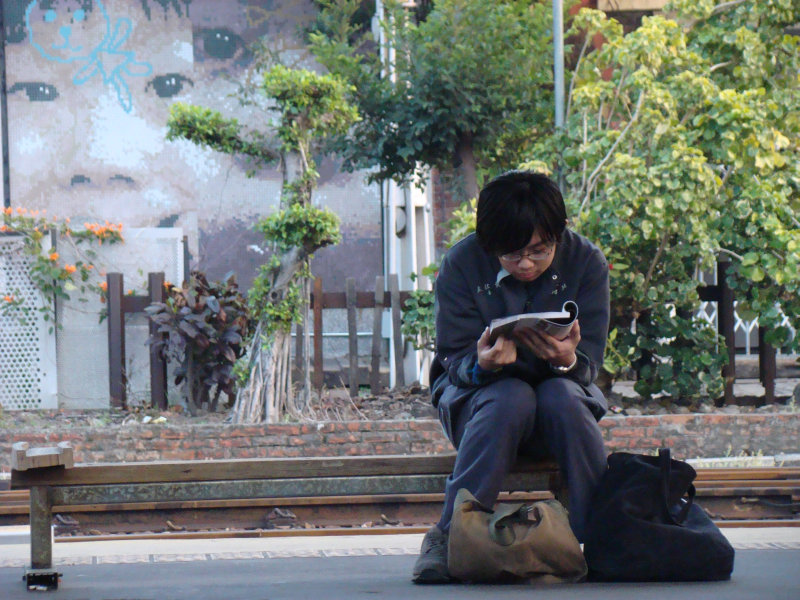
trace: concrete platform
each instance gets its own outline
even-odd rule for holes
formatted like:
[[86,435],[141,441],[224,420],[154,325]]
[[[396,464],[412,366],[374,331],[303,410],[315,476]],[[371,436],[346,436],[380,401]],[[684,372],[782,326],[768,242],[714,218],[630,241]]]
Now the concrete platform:
[[[773,528],[727,528],[723,530],[737,549],[736,567],[731,582],[695,584],[585,584],[543,587],[495,585],[414,586],[410,581],[410,573],[420,545],[422,535],[363,535],[322,537],[191,540],[137,540],[106,542],[55,543],[54,562],[63,576],[59,590],[51,597],[68,600],[155,599],[228,600],[280,599],[349,600],[361,597],[377,597],[391,599],[478,597],[529,599],[532,594],[547,594],[547,598],[626,599],[719,599],[797,600],[800,594],[800,527]],[[0,597],[6,600],[30,599],[35,592],[27,592],[21,579],[24,566],[28,563],[29,544],[19,541],[26,533],[18,527],[14,535],[0,536]]]

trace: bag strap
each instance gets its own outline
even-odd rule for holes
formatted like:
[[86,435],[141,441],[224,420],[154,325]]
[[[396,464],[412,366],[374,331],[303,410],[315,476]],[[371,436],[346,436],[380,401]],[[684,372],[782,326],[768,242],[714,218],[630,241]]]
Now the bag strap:
[[696,494],[696,490],[694,485],[690,484],[687,491],[687,496],[680,511],[675,518],[669,510],[669,485],[671,474],[671,457],[669,448],[663,448],[659,450],[659,460],[661,477],[662,497],[662,509],[665,517],[670,522],[676,525],[682,525],[685,520],[692,505]]
[[528,515],[531,507],[525,504],[509,504],[503,503],[497,505],[494,512],[488,521],[489,536],[493,541],[502,546],[508,546],[514,543],[515,539],[515,534],[512,525],[514,523],[529,523]]

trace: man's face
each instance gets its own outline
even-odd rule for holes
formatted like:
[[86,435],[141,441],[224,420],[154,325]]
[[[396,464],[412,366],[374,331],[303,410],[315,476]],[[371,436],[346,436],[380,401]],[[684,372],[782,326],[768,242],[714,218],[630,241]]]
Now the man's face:
[[501,264],[515,279],[525,282],[529,282],[536,279],[549,268],[553,261],[555,245],[544,242],[539,232],[535,231],[527,245],[523,248],[500,256],[499,259]]

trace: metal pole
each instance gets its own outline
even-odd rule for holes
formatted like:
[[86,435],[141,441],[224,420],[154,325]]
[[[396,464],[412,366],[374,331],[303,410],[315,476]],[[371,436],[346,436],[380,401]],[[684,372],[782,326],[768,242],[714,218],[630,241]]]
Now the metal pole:
[[554,81],[555,103],[555,124],[556,128],[562,128],[564,124],[565,89],[564,84],[564,50],[563,27],[563,6],[561,0],[553,0],[553,34],[554,56]]
[[[564,60],[563,19],[563,7],[562,0],[553,0],[552,6],[553,14],[553,35],[554,57],[554,89],[555,111],[555,125],[557,131],[564,127],[565,111]],[[560,164],[557,169],[557,178],[560,190],[564,193],[565,187],[561,166]]]
[[2,180],[3,207],[7,208],[11,206],[10,193],[10,173],[9,150],[8,119],[6,69],[7,65],[6,56],[5,23],[4,6],[0,5],[0,144],[2,155],[0,169],[0,176]]

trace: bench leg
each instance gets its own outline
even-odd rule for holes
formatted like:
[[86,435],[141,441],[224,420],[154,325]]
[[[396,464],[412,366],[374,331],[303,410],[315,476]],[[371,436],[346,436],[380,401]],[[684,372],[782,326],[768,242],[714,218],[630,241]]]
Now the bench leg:
[[30,533],[31,555],[31,567],[26,570],[24,578],[29,590],[43,590],[56,589],[58,585],[58,573],[52,569],[52,509],[50,499],[50,488],[45,486],[37,486],[30,489]]

